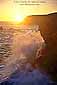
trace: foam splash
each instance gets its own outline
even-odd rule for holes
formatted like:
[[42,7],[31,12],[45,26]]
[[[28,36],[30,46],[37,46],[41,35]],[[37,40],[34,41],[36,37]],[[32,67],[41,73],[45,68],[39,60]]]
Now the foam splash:
[[[20,70],[25,68],[27,61],[28,63],[34,61],[34,58],[36,54],[38,48],[39,50],[41,48],[43,43],[44,43],[44,41],[40,34],[40,32],[35,33],[37,32],[31,32],[31,31],[27,34],[28,33],[23,34],[25,33],[21,34],[23,33],[20,34],[20,32],[16,32],[16,30],[14,33],[10,33],[12,32],[7,30],[7,31],[6,33],[4,29],[3,34],[5,34],[5,32],[8,36],[12,36],[8,39],[7,37],[6,39],[8,46],[10,42],[12,44],[7,48],[12,50],[10,50],[12,53],[12,55],[7,56],[9,57],[4,58],[2,63],[0,63],[0,82],[1,82],[10,77],[10,75],[16,71],[18,68]],[[6,35],[4,36],[3,37],[3,38],[7,36]],[[6,43],[4,41],[1,43]],[[29,63],[28,66],[26,67],[29,67]],[[12,42],[11,40],[12,38]]]

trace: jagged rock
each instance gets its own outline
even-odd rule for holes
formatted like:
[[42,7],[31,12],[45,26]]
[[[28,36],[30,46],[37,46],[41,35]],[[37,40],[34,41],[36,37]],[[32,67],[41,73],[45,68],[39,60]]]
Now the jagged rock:
[[[34,24],[37,25],[38,24],[40,28],[40,31],[42,36],[49,47],[52,47],[53,44],[53,47],[56,47],[57,43],[56,42],[57,36],[56,38],[57,32],[57,13],[51,13],[53,14],[43,15],[35,15],[29,16],[26,18],[24,23],[27,24],[32,24],[30,25]],[[51,42],[52,42],[52,43],[51,44]]]
[[40,68],[40,69],[44,70],[50,75],[52,79],[57,81],[57,13],[51,13],[53,14],[43,15],[38,15],[28,16],[25,21],[25,24],[30,24],[30,25],[34,24],[37,25],[35,24],[39,25],[40,29],[40,32],[45,42],[46,46],[46,47],[41,50],[38,56],[39,56],[41,55],[42,56],[37,59],[39,60],[36,60],[38,64],[38,65]]

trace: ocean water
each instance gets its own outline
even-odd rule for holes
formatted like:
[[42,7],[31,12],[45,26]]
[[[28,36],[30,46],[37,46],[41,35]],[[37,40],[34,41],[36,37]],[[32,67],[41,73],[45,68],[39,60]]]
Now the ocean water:
[[44,44],[44,41],[40,34],[40,32],[34,32],[30,31],[26,32],[28,31],[23,32],[19,32],[19,30],[14,30],[16,29],[10,30],[12,29],[8,29],[4,30],[0,30],[0,82],[4,82],[2,83],[0,83],[0,85],[30,85],[28,84],[33,85],[47,85],[51,84],[50,85],[54,83],[52,81],[48,79],[47,75],[43,75],[39,70],[40,69],[35,69],[32,65],[32,64],[34,61],[37,51],[41,49]]

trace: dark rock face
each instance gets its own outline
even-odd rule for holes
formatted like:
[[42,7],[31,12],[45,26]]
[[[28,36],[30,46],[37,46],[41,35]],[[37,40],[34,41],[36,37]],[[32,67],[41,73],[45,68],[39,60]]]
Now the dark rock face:
[[39,56],[42,55],[40,58],[40,60],[39,58],[37,62],[40,68],[45,70],[51,77],[52,79],[57,81],[57,13],[51,13],[53,14],[43,15],[35,15],[27,17],[26,19],[27,23],[26,21],[25,24],[38,24],[40,28],[40,32],[42,36],[45,41],[46,45],[46,47],[42,49],[39,55]]
[[41,34],[47,44],[48,45],[50,46],[48,47],[52,47],[53,44],[53,47],[56,47],[57,43],[56,40],[57,42],[57,36],[56,38],[57,32],[57,13],[52,13],[54,14],[42,15],[36,15],[28,16],[25,21],[25,24],[36,24],[34,25],[38,24],[39,25]]

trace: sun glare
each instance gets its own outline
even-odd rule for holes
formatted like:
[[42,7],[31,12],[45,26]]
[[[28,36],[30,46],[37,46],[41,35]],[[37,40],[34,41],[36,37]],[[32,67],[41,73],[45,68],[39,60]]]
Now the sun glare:
[[16,22],[22,22],[24,19],[24,17],[22,16],[16,16],[15,19]]

